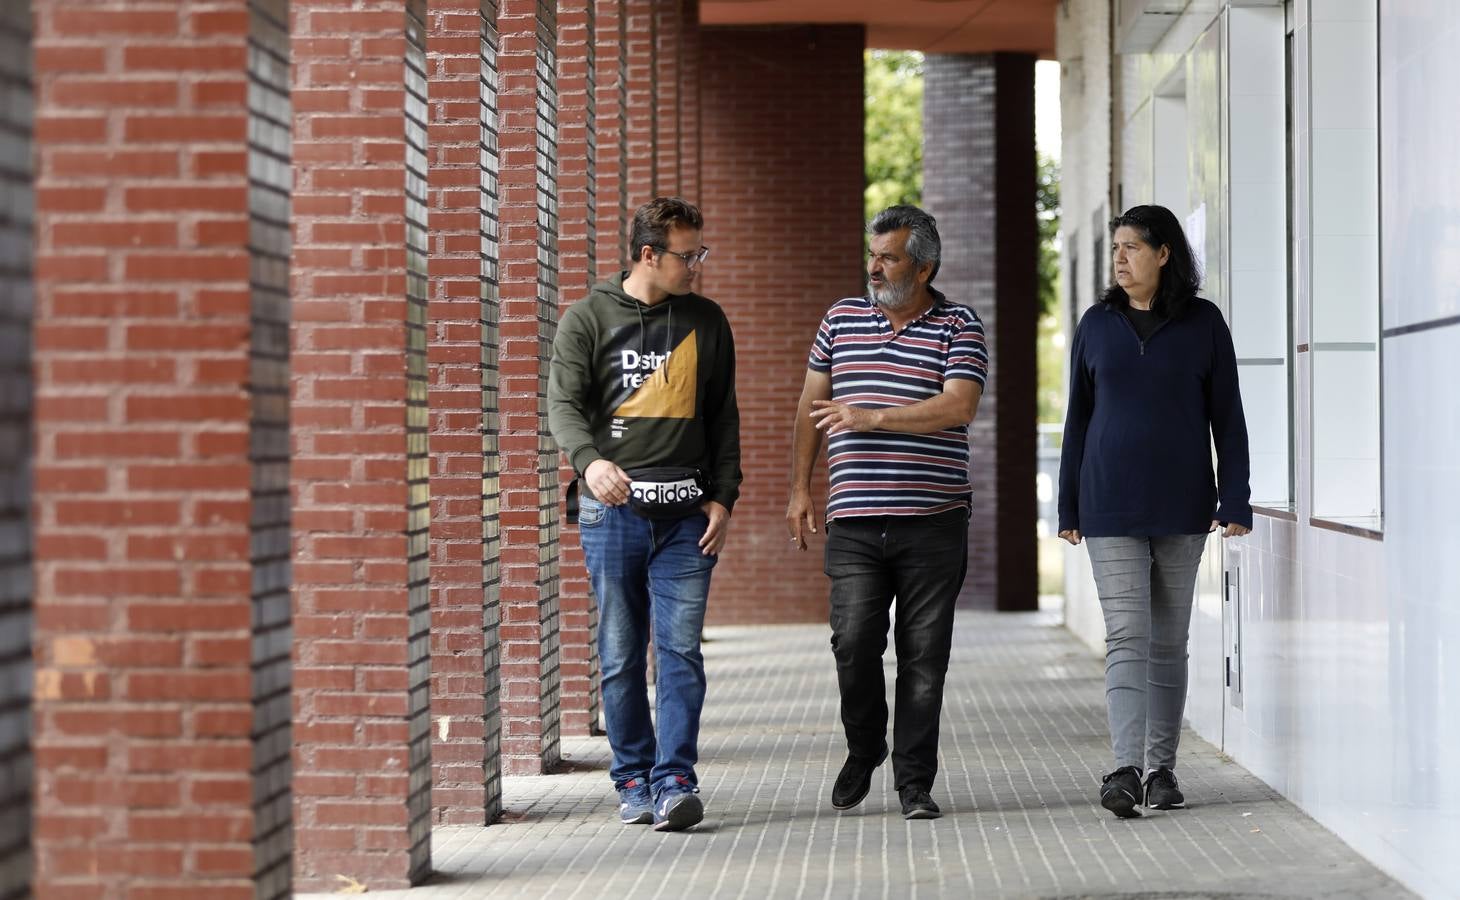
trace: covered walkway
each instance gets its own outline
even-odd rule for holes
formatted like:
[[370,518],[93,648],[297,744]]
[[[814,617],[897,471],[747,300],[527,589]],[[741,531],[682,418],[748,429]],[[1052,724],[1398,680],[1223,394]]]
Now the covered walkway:
[[1100,662],[1048,614],[962,613],[958,622],[943,723],[943,768],[934,794],[946,813],[941,821],[908,823],[900,819],[888,769],[884,766],[867,801],[853,813],[836,814],[824,798],[841,758],[831,657],[821,625],[712,628],[706,647],[711,679],[702,744],[707,821],[692,832],[668,835],[617,824],[606,775],[608,752],[604,738],[564,738],[565,771],[549,776],[508,777],[500,825],[435,829],[432,880],[411,891],[370,892],[370,896],[434,900],[513,897],[591,898],[826,897],[1299,897],[1392,898],[1410,895],[1302,812],[1192,733],[1184,735],[1180,771],[1191,808],[1122,822],[1105,813],[1092,799],[1107,756]]

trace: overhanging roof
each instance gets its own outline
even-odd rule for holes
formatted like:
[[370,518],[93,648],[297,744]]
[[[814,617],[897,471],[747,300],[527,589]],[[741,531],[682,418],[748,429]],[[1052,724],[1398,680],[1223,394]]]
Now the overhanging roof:
[[1058,0],[864,0],[700,0],[700,20],[705,25],[759,25],[808,23],[866,24],[869,49],[902,49],[941,53],[1028,52],[1052,59],[1055,47],[1055,19]]

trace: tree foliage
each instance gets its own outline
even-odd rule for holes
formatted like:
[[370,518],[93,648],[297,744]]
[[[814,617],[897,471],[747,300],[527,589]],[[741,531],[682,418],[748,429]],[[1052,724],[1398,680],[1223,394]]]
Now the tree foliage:
[[[921,204],[923,189],[923,57],[921,53],[898,51],[868,51],[865,56],[865,212],[868,220],[880,210],[898,203]],[[1038,157],[1035,196],[1039,243],[1038,252],[1039,364],[1038,413],[1040,422],[1059,422],[1063,416],[1063,370],[1064,336],[1058,334],[1059,278],[1060,175],[1058,162],[1042,154]]]
[[865,54],[865,154],[866,186],[864,195],[867,220],[886,207],[900,203],[919,204],[922,197],[922,166],[923,55],[917,52],[872,50]]
[[1040,153],[1037,159],[1037,168],[1035,202],[1038,225],[1039,246],[1038,261],[1038,291],[1041,315],[1053,315],[1059,304],[1058,282],[1059,278],[1060,176],[1059,162]]

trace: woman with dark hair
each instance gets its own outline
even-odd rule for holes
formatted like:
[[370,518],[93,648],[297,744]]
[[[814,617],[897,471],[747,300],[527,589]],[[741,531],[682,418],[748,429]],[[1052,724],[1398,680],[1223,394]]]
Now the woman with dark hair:
[[[1139,808],[1171,809],[1185,806],[1174,772],[1187,686],[1187,642],[1196,577],[1208,533],[1222,527],[1225,538],[1251,531],[1248,446],[1231,335],[1217,306],[1197,296],[1201,275],[1176,216],[1162,206],[1136,206],[1111,222],[1115,282],[1078,323],[1072,346],[1070,387],[1059,482],[1059,535],[1074,546],[1086,539],[1106,627],[1106,702],[1116,768],[1102,779],[1100,804],[1122,818],[1140,816]],[[1214,477],[1211,447],[1215,442],[1217,464]]]

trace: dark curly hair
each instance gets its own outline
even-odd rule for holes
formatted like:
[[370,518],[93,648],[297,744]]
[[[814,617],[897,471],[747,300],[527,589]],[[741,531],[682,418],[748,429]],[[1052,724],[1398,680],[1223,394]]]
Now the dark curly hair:
[[[1165,319],[1178,319],[1183,315],[1200,288],[1202,275],[1180,223],[1169,209],[1158,205],[1141,205],[1130,208],[1110,221],[1109,230],[1111,237],[1122,226],[1135,230],[1143,242],[1158,251],[1162,246],[1169,248],[1169,258],[1160,271],[1159,282],[1152,304],[1152,311]],[[1116,308],[1128,306],[1129,299],[1124,289],[1113,282],[1101,298],[1102,302]]]

